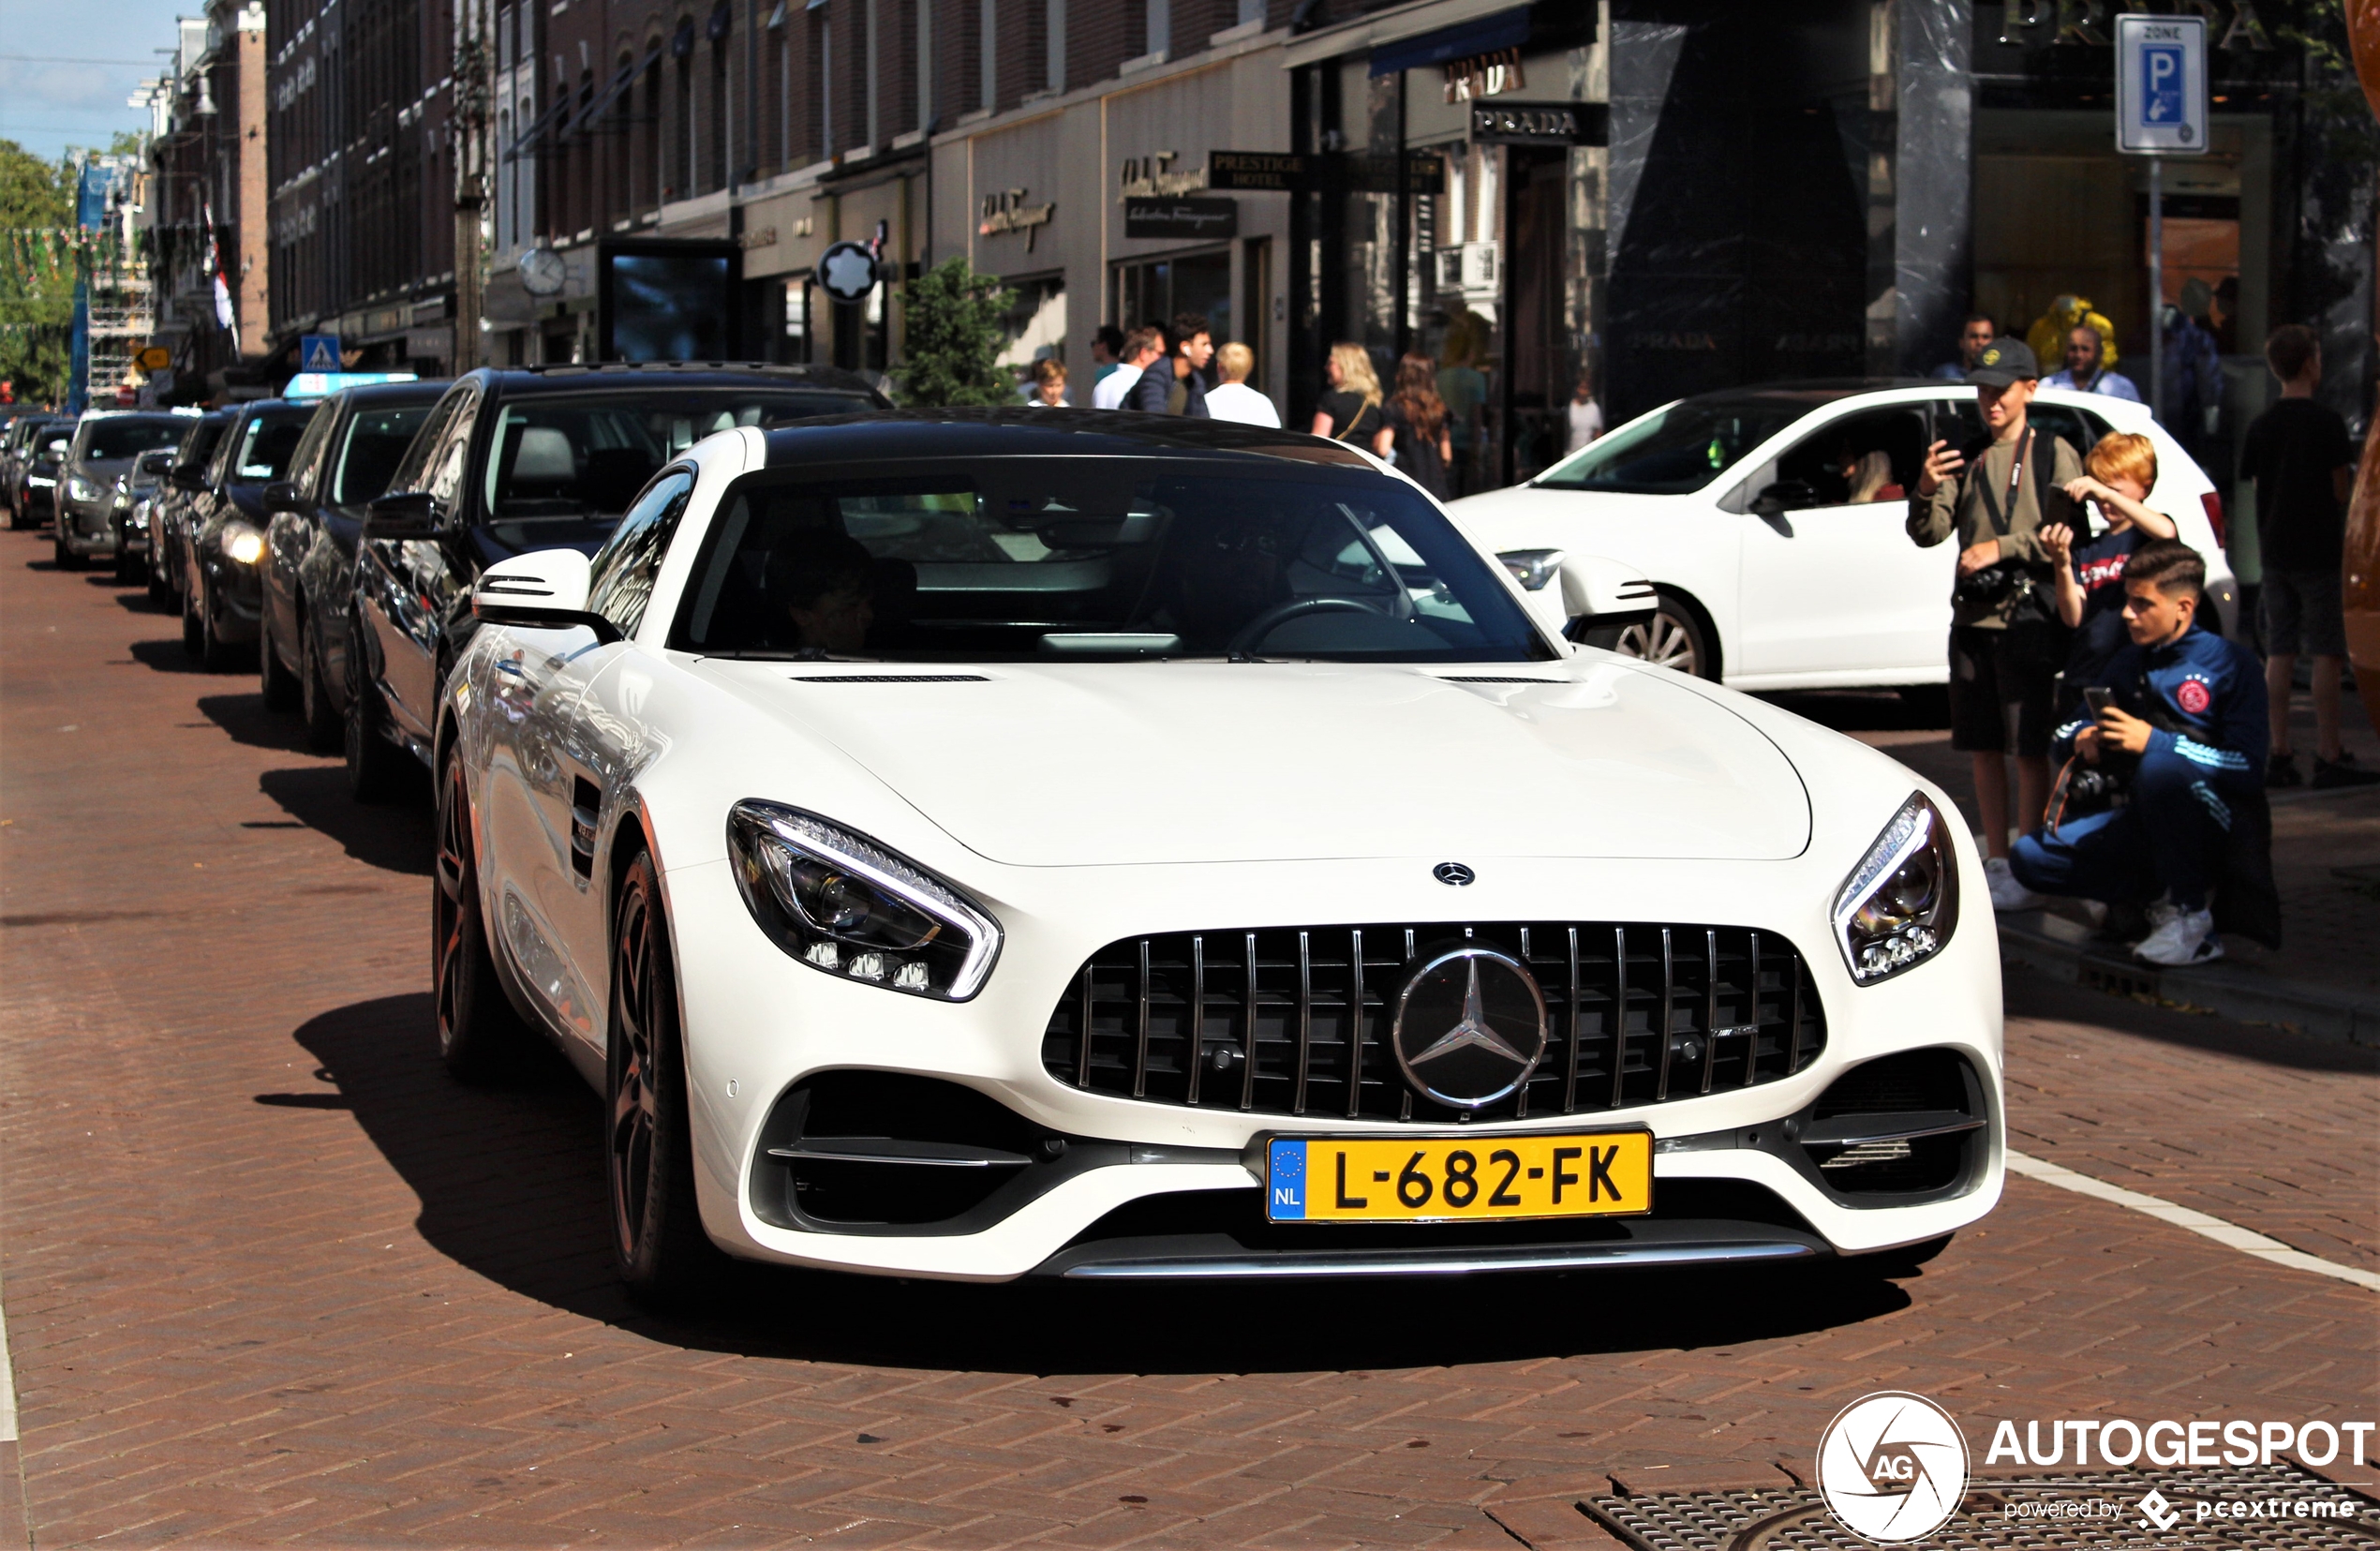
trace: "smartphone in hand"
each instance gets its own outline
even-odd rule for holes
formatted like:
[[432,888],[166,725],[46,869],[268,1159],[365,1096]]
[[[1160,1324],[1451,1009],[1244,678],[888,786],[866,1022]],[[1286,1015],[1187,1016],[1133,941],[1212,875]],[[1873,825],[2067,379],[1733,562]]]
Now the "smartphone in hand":
[[2083,692],[2085,703],[2092,718],[2096,721],[2116,705],[2115,693],[2111,688],[2104,686],[2088,686]]

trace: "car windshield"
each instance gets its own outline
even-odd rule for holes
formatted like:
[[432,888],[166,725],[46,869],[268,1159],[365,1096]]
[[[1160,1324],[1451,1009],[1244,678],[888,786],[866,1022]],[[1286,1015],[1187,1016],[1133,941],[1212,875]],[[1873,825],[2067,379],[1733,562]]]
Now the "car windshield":
[[128,460],[148,450],[171,448],[181,442],[191,425],[188,417],[139,416],[126,415],[88,422],[83,429],[82,457],[90,460]]
[[237,482],[276,481],[285,478],[291,456],[314,410],[310,409],[264,411],[245,421],[230,478]]
[[1651,494],[1679,494],[1699,490],[1815,407],[1805,399],[1773,395],[1713,395],[1687,400],[1640,419],[1593,441],[1532,482],[1538,487]]
[[900,475],[771,473],[749,476],[726,497],[690,584],[673,644],[714,655],[840,656],[915,662],[1227,657],[1397,662],[1545,661],[1554,655],[1506,586],[1429,502],[1405,485],[1375,476],[1247,472],[1144,458],[1010,458],[914,468]]
[[528,397],[502,408],[484,466],[483,509],[495,524],[617,517],[665,462],[704,438],[722,430],[867,410],[871,404],[859,395],[807,391],[765,393],[750,390],[670,390]]
[[433,405],[418,405],[360,410],[350,421],[340,455],[330,498],[334,504],[359,505],[384,493],[400,460]]

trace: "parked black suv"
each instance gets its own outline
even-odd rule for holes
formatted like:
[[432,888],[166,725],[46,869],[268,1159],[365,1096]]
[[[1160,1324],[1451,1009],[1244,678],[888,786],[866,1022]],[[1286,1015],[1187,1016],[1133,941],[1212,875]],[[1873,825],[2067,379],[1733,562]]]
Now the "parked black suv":
[[206,489],[206,474],[226,427],[238,416],[232,409],[213,410],[198,419],[182,442],[149,509],[148,594],[154,605],[168,613],[178,613],[186,566],[186,553],[192,515]]
[[455,380],[435,408],[382,496],[369,506],[357,561],[344,737],[351,790],[368,800],[390,793],[408,767],[396,751],[408,750],[425,769],[431,764],[435,706],[446,671],[472,627],[469,601],[474,580],[485,566],[530,550],[569,546],[594,553],[648,481],[683,449],[718,431],[891,407],[863,378],[835,368],[669,363],[481,369]]
[[385,492],[413,439],[448,386],[445,380],[365,385],[344,390],[324,399],[291,457],[288,479],[265,485],[261,502],[267,513],[259,656],[263,694],[268,709],[302,709],[310,744],[325,751],[339,741],[346,697],[348,645],[357,549],[367,503]]

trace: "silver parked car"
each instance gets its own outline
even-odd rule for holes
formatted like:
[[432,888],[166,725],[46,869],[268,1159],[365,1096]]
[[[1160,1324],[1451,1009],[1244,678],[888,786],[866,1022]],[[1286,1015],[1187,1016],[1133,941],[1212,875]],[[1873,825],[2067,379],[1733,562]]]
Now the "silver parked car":
[[113,518],[119,495],[128,493],[134,462],[142,453],[175,447],[188,432],[193,417],[189,412],[89,412],[77,424],[64,464],[54,503],[53,545],[59,569],[80,569],[95,557],[115,555],[117,539]]

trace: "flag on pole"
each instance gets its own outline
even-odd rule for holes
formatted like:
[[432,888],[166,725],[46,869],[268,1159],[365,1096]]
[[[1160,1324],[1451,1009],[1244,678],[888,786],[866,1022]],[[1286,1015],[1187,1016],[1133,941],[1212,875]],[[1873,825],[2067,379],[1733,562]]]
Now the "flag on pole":
[[210,202],[201,203],[207,235],[208,265],[213,286],[216,311],[219,326],[231,332],[234,354],[240,351],[239,333],[232,298],[220,251]]

